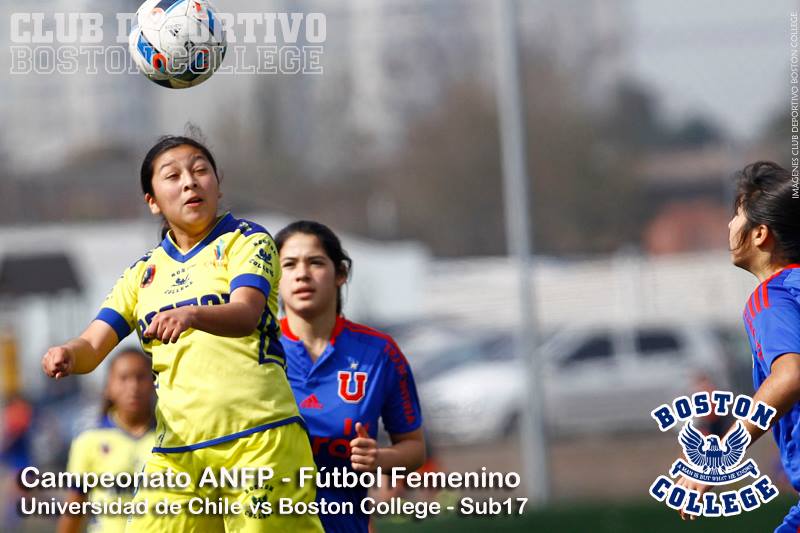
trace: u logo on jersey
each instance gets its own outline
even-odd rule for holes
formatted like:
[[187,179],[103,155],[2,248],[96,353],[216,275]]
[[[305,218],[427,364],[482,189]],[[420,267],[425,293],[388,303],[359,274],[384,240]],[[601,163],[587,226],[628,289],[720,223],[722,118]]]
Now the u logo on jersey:
[[[341,399],[348,403],[359,403],[365,394],[365,386],[368,376],[366,372],[359,372],[339,371],[337,375],[339,384],[338,389],[338,394]],[[351,391],[351,377],[355,383],[355,391]]]

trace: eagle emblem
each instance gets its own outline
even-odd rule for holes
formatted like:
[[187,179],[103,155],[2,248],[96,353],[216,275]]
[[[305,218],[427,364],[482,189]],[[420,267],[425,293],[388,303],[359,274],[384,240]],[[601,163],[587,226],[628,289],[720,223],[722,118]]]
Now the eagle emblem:
[[680,433],[679,440],[687,459],[696,467],[702,470],[703,474],[723,475],[738,464],[743,458],[745,449],[750,441],[750,435],[739,420],[733,430],[726,436],[722,445],[720,443],[720,437],[713,435],[704,436],[687,421]]

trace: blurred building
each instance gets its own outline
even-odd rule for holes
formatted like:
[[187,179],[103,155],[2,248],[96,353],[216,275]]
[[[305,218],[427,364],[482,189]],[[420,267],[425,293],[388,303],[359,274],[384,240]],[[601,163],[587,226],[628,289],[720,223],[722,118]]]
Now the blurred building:
[[[0,44],[6,52],[0,56],[0,84],[3,88],[3,98],[0,102],[0,118],[4,125],[4,135],[0,136],[0,154],[4,156],[6,172],[21,174],[57,169],[78,154],[110,145],[127,145],[140,142],[150,132],[155,109],[142,103],[147,101],[144,83],[132,83],[132,76],[127,74],[107,74],[99,62],[97,75],[86,75],[84,69],[74,74],[10,74],[12,55],[9,47],[13,45],[10,32],[0,32]],[[45,12],[44,31],[56,30],[53,13],[101,13],[104,18],[104,46],[117,46],[127,54],[127,45],[116,44],[117,25],[116,16],[118,12],[135,12],[141,2],[134,0],[45,0],[33,4],[21,1],[2,2],[0,16],[6,23],[6,31],[10,26],[11,14],[17,12]],[[54,49],[61,44],[22,45]],[[80,65],[85,69],[88,59],[84,55]],[[32,30],[32,24],[24,24],[23,30]]]
[[[709,323],[738,327],[741,322],[741,310],[747,297],[758,283],[749,273],[731,266],[727,252],[707,252],[656,257],[622,255],[586,261],[536,261],[532,280],[535,292],[537,319],[543,328],[549,330],[566,326],[613,325],[636,323],[658,323],[662,321]],[[426,279],[424,316],[433,321],[439,320],[488,331],[514,326],[519,320],[518,306],[514,304],[517,284],[514,264],[506,258],[475,258],[467,260],[440,260],[431,265],[430,275]]]
[[650,216],[642,235],[642,249],[649,254],[666,254],[692,252],[703,252],[728,248],[727,222],[732,218],[736,186],[734,173],[748,164],[758,160],[773,159],[778,156],[773,149],[762,146],[755,146],[745,149],[726,144],[712,144],[703,146],[671,149],[648,153],[639,163],[636,173],[644,188],[646,209]]

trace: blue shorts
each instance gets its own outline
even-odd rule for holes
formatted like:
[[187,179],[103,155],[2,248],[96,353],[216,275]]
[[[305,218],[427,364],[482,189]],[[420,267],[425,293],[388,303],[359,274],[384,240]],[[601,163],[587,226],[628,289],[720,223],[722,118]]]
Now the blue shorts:
[[797,533],[800,528],[800,503],[792,507],[791,507],[782,524],[775,529],[775,533]]

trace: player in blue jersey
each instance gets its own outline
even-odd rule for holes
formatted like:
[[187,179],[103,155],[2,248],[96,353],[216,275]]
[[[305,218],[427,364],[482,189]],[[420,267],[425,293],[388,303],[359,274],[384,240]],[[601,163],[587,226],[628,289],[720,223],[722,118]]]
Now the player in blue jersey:
[[[772,430],[779,449],[784,470],[793,487],[800,492],[800,456],[797,452],[800,442],[800,337],[800,200],[790,172],[772,162],[756,162],[746,167],[739,175],[735,214],[729,225],[729,242],[733,264],[752,273],[760,282],[746,302],[743,317],[753,356],[753,380],[756,391],[752,397],[773,407],[778,411],[772,422]],[[800,505],[795,505],[775,533],[797,532],[800,527]],[[680,484],[705,493],[710,487],[682,478]],[[765,433],[753,424],[745,423],[753,442]]]
[[[283,275],[280,285],[280,292],[286,316],[281,322],[283,344],[287,359],[289,381],[309,430],[314,455],[318,468],[345,468],[357,471],[375,471],[379,466],[385,472],[394,467],[405,467],[411,472],[423,464],[425,456],[421,411],[411,370],[403,354],[390,336],[342,317],[341,289],[348,279],[351,263],[338,238],[329,228],[317,222],[299,221],[284,228],[275,236]],[[367,532],[370,518],[361,512],[359,506],[368,491],[364,488],[342,489],[320,487],[317,491],[317,501],[353,502],[355,512],[353,516],[320,515],[326,532]],[[376,440],[379,417],[389,435],[392,445],[380,448]]]
[[[56,379],[92,371],[121,340],[135,329],[147,354],[151,356],[157,394],[155,445],[142,470],[149,479],[173,472],[186,473],[189,483],[162,487],[149,486],[135,493],[134,504],[149,502],[151,513],[132,516],[125,531],[164,532],[168,531],[311,532],[323,530],[317,516],[271,512],[281,497],[313,504],[315,487],[298,483],[298,469],[315,466],[307,434],[286,376],[277,307],[280,265],[272,236],[260,225],[217,212],[221,193],[216,162],[208,148],[193,138],[169,136],[160,139],[150,150],[142,163],[140,177],[144,199],[152,213],[163,217],[166,228],[161,242],[123,272],[95,318],[80,336],[48,350],[42,361],[44,373]],[[246,469],[272,470],[273,480],[223,485],[203,482],[203,473]],[[224,502],[219,508],[239,508],[241,512],[204,513],[191,505],[195,502]],[[177,514],[159,514],[155,503],[164,500],[182,510]]]

